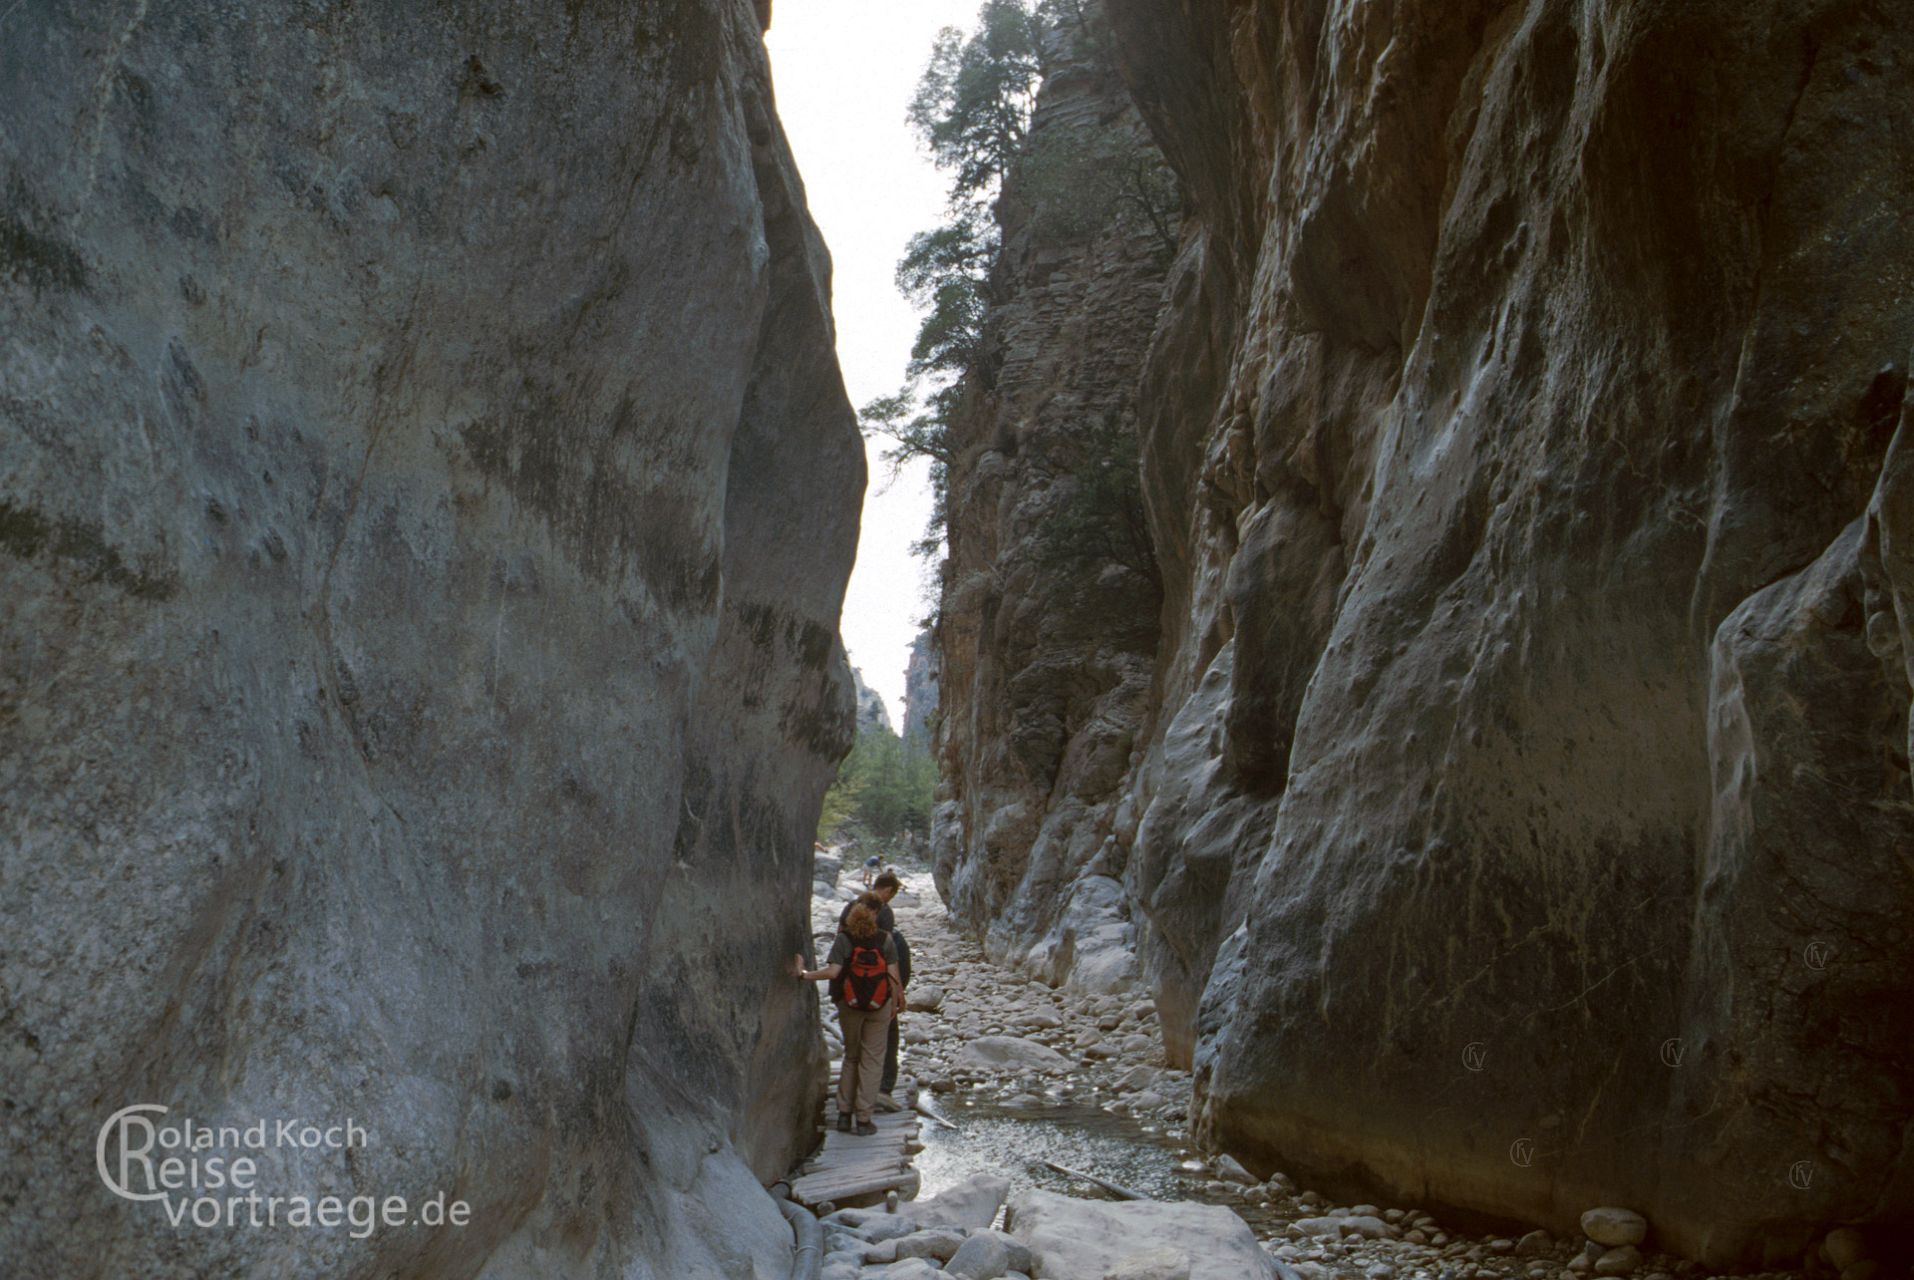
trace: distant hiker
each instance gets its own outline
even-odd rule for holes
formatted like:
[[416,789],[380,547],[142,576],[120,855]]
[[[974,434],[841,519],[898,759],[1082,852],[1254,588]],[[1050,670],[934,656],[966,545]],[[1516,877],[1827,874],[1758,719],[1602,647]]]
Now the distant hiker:
[[902,981],[893,937],[878,926],[878,902],[868,894],[851,906],[822,969],[804,970],[801,955],[796,958],[796,975],[805,982],[827,979],[841,1024],[844,1050],[837,1091],[838,1130],[865,1135],[876,1134],[872,1113],[881,1073],[888,1029],[901,1002]]
[[[906,990],[911,980],[911,956],[907,938],[896,928],[891,901],[903,886],[895,870],[886,868],[876,879],[870,892],[857,901],[877,903],[878,928],[890,935],[896,948],[901,987]],[[884,1065],[875,1105],[877,1110],[889,1112],[903,1109],[892,1096],[899,1073],[901,1027],[901,1015],[906,1005],[900,997],[896,1014],[890,1021],[887,1036]],[[838,926],[840,933],[844,931],[851,910],[857,903],[851,903],[841,914]]]
[[865,888],[871,888],[874,880],[882,864],[880,855],[874,854],[864,860],[862,867],[862,883]]

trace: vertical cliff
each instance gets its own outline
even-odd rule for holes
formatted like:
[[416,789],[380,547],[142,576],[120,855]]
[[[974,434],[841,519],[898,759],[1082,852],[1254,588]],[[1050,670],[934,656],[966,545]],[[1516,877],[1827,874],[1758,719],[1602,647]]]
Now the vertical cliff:
[[1076,178],[1115,142],[1128,164],[1160,164],[1096,35],[1067,26],[1054,41],[1027,138],[1024,165],[1012,171],[997,209],[1003,247],[990,279],[981,353],[966,375],[950,427],[948,556],[937,624],[941,789],[932,836],[937,883],[954,914],[983,936],[993,957],[1023,963],[1047,977],[1110,987],[1134,975],[1110,845],[1112,818],[1148,699],[1160,589],[1135,482],[1135,372],[1148,345],[1170,244],[1138,205],[1119,197],[1094,204]]
[[[0,845],[0,1074],[6,1081],[0,1255],[10,1276],[781,1276],[790,1236],[758,1188],[808,1135],[818,1050],[812,1002],[781,971],[807,937],[808,859],[818,800],[852,734],[851,688],[834,633],[854,546],[863,457],[832,357],[827,264],[773,112],[757,7],[745,0],[351,6],[26,2],[0,15]],[[170,1228],[161,1205],[114,1199],[95,1173],[95,1137],[109,1114],[133,1102],[165,1105],[171,1124],[357,1123],[360,1147],[259,1152],[261,1194],[463,1198],[465,1226]]]
[[893,732],[888,709],[881,695],[866,684],[859,669],[853,667],[851,671],[854,698],[856,702],[856,724],[859,732],[872,731],[888,734]]
[[905,698],[901,736],[907,745],[916,750],[929,750],[940,706],[936,662],[935,633],[927,629],[918,634],[912,645],[907,663]]
[[1902,266],[1914,248],[1910,26],[1887,6],[1807,0],[1659,3],[1109,0],[1128,83],[1190,196],[1191,214],[1139,395],[1142,472],[1165,601],[1152,732],[1135,787],[1124,883],[1172,1049],[1195,1059],[1201,1132],[1248,1159],[1318,1180],[1563,1225],[1597,1201],[1636,1205],[1665,1243],[1712,1260],[1795,1258],[1816,1225],[1914,1220],[1914,1012],[1904,985],[1914,966],[1914,801],[1909,778],[1907,363],[1914,327]]

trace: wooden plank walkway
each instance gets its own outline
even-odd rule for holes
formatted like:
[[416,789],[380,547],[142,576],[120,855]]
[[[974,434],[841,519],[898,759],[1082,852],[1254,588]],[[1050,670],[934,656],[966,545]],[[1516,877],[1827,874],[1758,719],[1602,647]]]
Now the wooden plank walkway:
[[834,1099],[826,1103],[826,1127],[823,1145],[801,1166],[791,1185],[791,1196],[797,1203],[813,1209],[827,1202],[839,1208],[858,1207],[879,1203],[893,1190],[906,1200],[916,1194],[920,1178],[911,1160],[921,1148],[919,1118],[911,1109],[873,1115],[878,1132],[868,1137],[837,1131]]

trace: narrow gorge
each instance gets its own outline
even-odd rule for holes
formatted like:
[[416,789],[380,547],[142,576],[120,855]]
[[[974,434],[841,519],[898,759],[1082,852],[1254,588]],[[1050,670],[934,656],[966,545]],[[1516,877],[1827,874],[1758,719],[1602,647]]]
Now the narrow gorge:
[[[767,30],[827,0],[256,0],[0,0],[0,1280],[293,1276],[520,1280],[1242,1280],[1700,1280],[1714,1272],[1899,1280],[1914,1266],[1914,296],[1914,18],[1891,0],[966,0],[1026,34],[1028,50],[944,32],[909,117],[929,151],[995,148],[992,163],[958,169],[943,229],[912,240],[898,288],[931,308],[902,392],[854,412],[833,259],[871,248],[818,228],[774,89]],[[1163,1193],[1113,1207],[1023,1184],[999,1233],[1004,1194],[807,1214],[780,1199],[823,1137],[837,1021],[810,988],[867,856],[906,873],[894,918],[920,946],[899,1086],[985,1127],[1040,1113],[1118,1123]],[[125,1115],[187,1129],[181,1160],[244,1148],[259,1190],[407,1204],[391,1224],[183,1223],[131,1193]],[[932,476],[928,618],[891,592],[904,697],[847,636],[874,526],[866,466],[884,457]],[[933,109],[972,90],[971,47],[1012,67],[975,137]],[[844,48],[920,0],[829,0]],[[857,190],[875,208],[908,183],[874,165]],[[885,70],[840,55],[844,101]]]

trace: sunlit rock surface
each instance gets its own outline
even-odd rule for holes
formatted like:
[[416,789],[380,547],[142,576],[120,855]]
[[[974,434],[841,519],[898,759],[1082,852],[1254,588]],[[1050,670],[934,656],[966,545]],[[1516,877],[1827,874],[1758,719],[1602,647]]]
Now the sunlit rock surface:
[[1905,993],[1914,964],[1914,812],[1907,764],[1914,529],[1903,406],[1914,327],[1904,266],[1914,255],[1910,26],[1886,8],[1785,0],[1649,3],[1111,0],[1127,79],[1191,195],[1192,216],[1142,390],[1143,465],[1166,601],[1152,734],[1134,798],[1140,817],[1122,873],[1173,1054],[1195,1056],[1201,1132],[1265,1169],[1572,1228],[1581,1209],[1623,1203],[1645,1213],[1656,1239],[1712,1260],[1798,1260],[1814,1226],[1914,1221],[1914,1010]]
[[[807,865],[818,799],[851,735],[852,705],[835,623],[854,544],[863,457],[831,352],[827,266],[772,109],[757,12],[742,0],[446,5],[87,4],[32,0],[0,13],[0,851],[0,1075],[5,1081],[0,1250],[9,1276],[782,1276],[790,1232],[759,1187],[807,1140],[819,1062],[813,1004],[779,968],[806,940]],[[95,1175],[94,1139],[108,1113],[141,1101],[208,1125],[287,1117],[364,1126],[362,1150],[266,1153],[257,1185],[268,1194],[463,1197],[470,1224],[433,1230],[170,1229],[160,1206],[113,1199]]]

